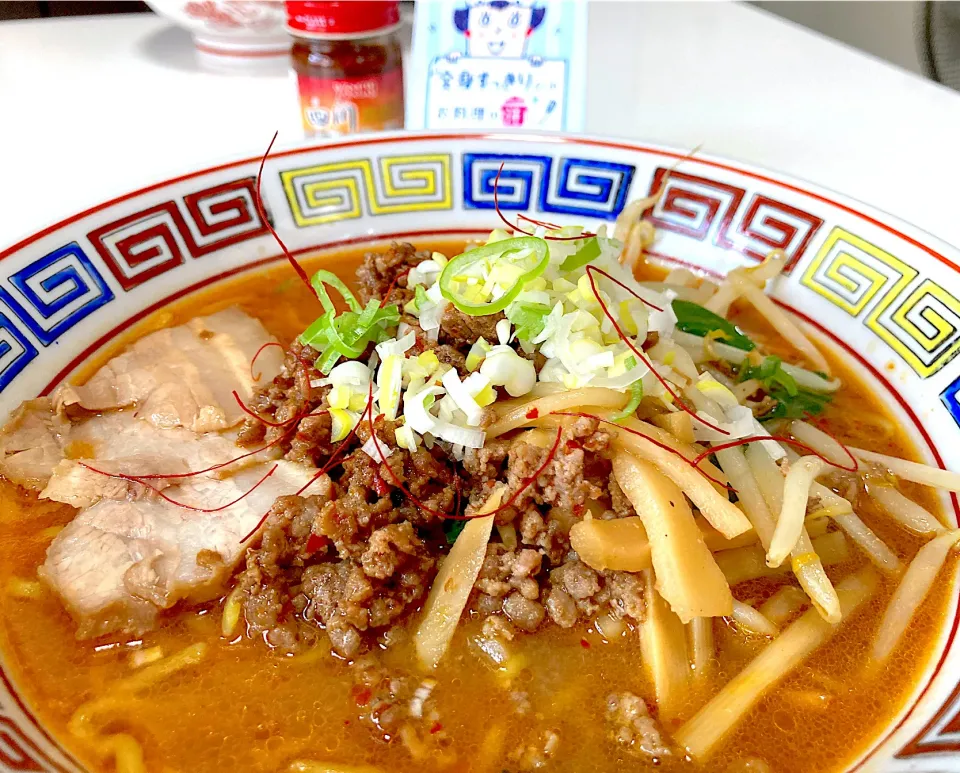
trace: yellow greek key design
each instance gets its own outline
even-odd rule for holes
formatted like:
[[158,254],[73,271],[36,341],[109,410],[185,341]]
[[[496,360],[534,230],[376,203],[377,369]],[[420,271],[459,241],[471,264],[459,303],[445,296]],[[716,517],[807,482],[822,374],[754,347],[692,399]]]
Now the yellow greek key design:
[[281,180],[296,226],[303,227],[362,217],[365,202],[371,215],[378,215],[427,210],[452,209],[451,157],[447,154],[421,154],[378,158],[375,163],[369,159],[360,159],[301,168],[281,172]]
[[378,214],[430,210],[452,209],[452,190],[450,170],[450,156],[445,154],[384,157],[378,159],[378,179],[368,181],[368,191],[371,213]]
[[281,172],[281,179],[295,223],[300,227],[358,218],[362,215],[361,189],[371,177],[370,160],[359,160],[326,164]]
[[877,308],[886,307],[917,275],[916,270],[879,247],[840,227],[835,226],[801,278],[802,284],[853,316],[857,316],[879,296]]
[[891,346],[921,377],[926,378],[935,373],[960,352],[960,301],[934,282],[926,279],[910,292],[895,306],[891,305],[893,301],[877,306],[866,319],[866,325]]

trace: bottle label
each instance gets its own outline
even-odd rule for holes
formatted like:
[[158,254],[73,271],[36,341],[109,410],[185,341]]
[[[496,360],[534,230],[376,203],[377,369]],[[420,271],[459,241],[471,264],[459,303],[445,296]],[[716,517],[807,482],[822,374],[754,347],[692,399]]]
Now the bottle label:
[[338,79],[324,79],[298,73],[297,79],[303,128],[307,137],[334,136],[364,132],[403,128],[404,112],[402,71],[398,69],[378,75]]

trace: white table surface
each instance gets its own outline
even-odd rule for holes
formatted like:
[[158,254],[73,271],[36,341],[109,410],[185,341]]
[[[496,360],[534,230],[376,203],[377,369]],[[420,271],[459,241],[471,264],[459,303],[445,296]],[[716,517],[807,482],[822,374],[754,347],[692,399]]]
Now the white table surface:
[[[586,133],[658,141],[747,161],[813,181],[889,211],[955,245],[960,245],[960,222],[954,188],[960,177],[960,95],[748,6],[719,3],[590,2]],[[200,72],[187,34],[158,17],[147,14],[0,23],[0,249],[54,221],[127,190],[229,157],[261,153],[275,130],[296,126],[295,107],[286,75],[232,76]],[[289,129],[279,141],[296,139]]]

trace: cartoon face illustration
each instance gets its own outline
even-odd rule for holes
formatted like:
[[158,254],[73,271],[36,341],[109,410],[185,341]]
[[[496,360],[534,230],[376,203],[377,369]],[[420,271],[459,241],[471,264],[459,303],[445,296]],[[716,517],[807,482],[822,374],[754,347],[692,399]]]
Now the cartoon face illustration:
[[545,8],[536,7],[528,0],[468,0],[466,8],[455,10],[454,20],[457,27],[467,38],[467,56],[474,57],[524,58],[527,38],[544,20]]

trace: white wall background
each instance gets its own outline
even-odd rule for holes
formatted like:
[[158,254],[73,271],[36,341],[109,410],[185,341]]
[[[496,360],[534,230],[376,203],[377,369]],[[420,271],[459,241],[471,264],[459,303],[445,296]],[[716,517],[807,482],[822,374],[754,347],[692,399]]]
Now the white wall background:
[[883,59],[915,73],[922,72],[915,45],[914,19],[919,3],[901,0],[893,2],[833,0],[806,2],[791,0],[756,0],[753,5]]

